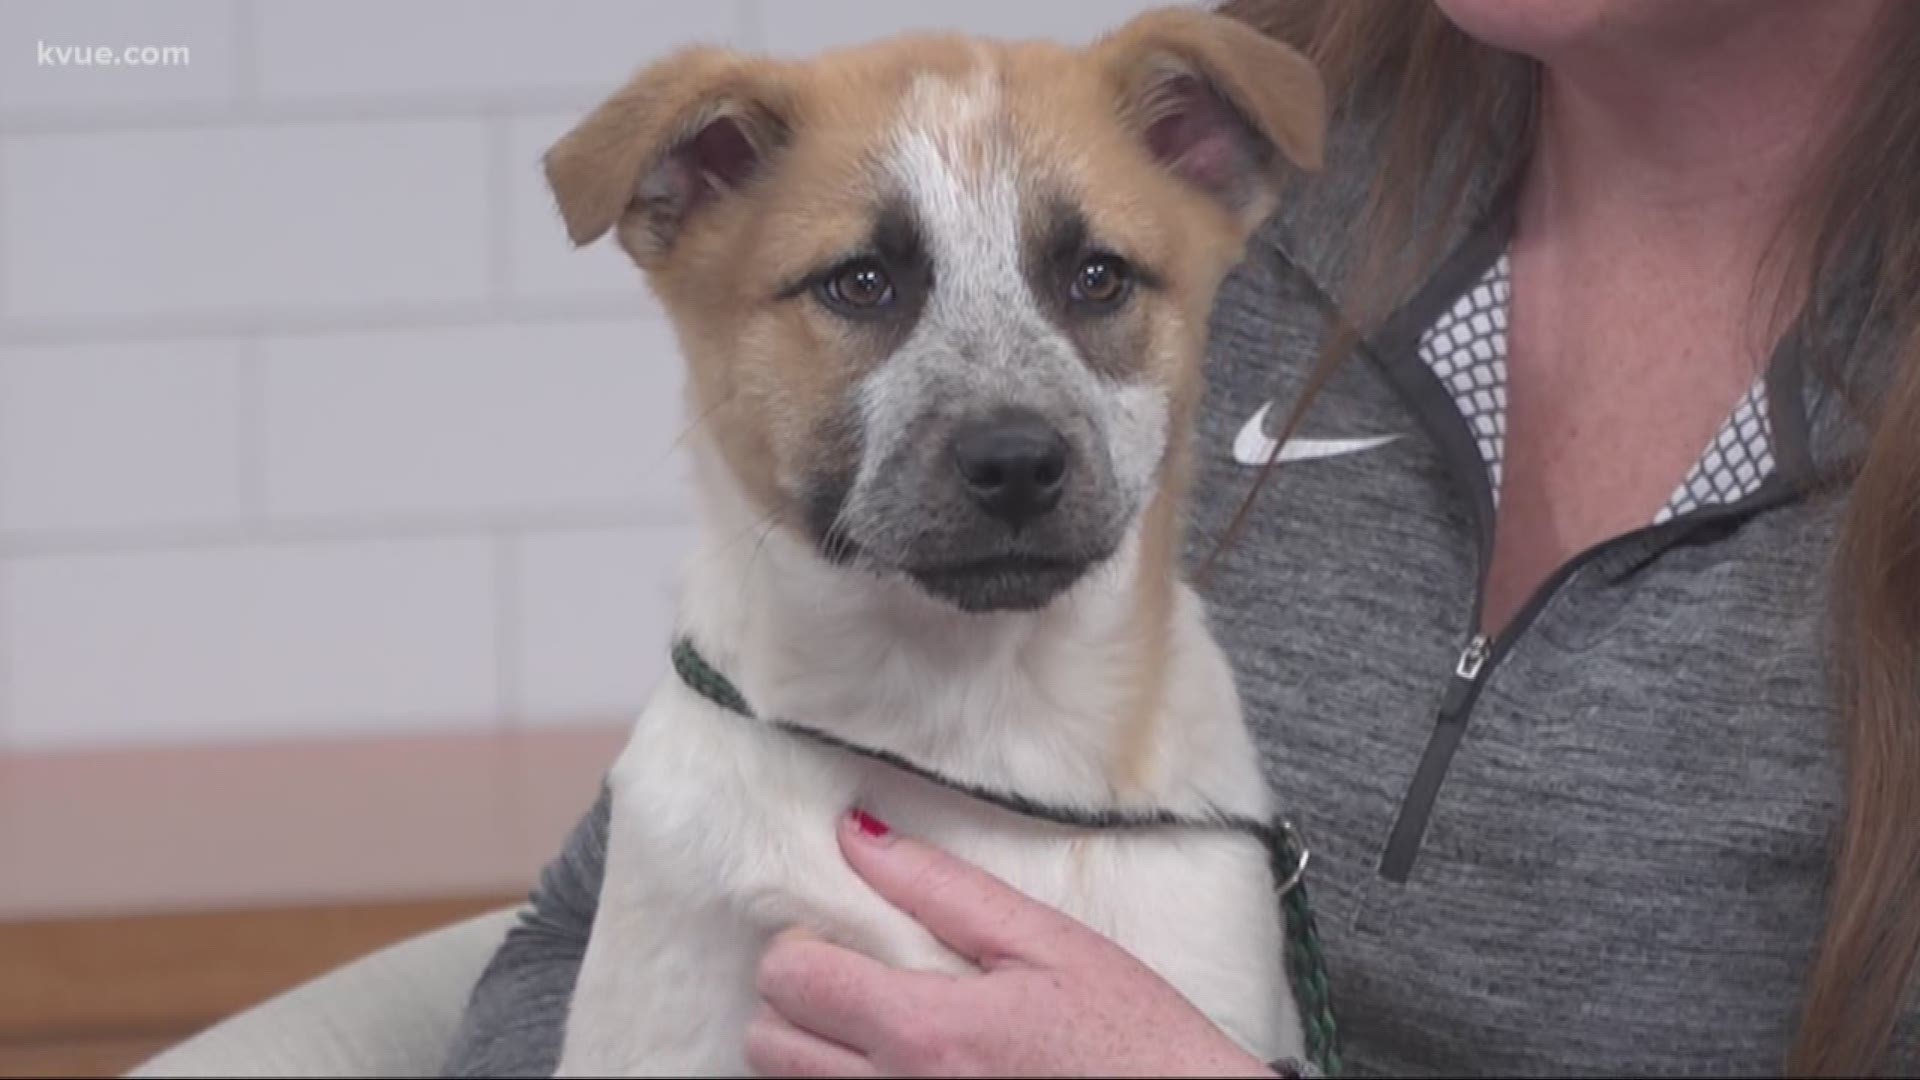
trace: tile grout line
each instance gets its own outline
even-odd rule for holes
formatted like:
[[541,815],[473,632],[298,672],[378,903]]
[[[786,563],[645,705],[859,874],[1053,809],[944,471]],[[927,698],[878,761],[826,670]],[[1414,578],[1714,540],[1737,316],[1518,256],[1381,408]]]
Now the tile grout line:
[[[514,91],[381,94],[378,98],[346,97],[332,100],[272,101],[255,96],[212,105],[195,103],[142,107],[77,107],[30,113],[0,114],[0,135],[33,137],[128,132],[159,132],[215,128],[245,129],[263,125],[367,124],[466,121],[495,110],[520,113],[567,112],[589,108],[617,84],[609,83],[562,88],[546,87]],[[236,91],[242,79],[258,79],[257,65],[251,59],[240,64],[256,68],[250,73],[236,73]]]
[[235,375],[239,391],[236,476],[244,518],[249,525],[268,520],[266,446],[265,343],[259,336],[246,337],[235,361],[237,368]]
[[0,534],[0,559],[129,554],[156,551],[183,551],[238,547],[266,547],[421,540],[492,534],[504,529],[520,535],[602,529],[679,527],[691,520],[688,507],[663,499],[629,505],[595,505],[474,514],[365,516],[347,520],[293,520],[268,518],[239,525],[136,529],[112,533],[59,532]]
[[488,110],[484,117],[487,135],[487,200],[490,217],[488,226],[489,262],[488,282],[490,298],[497,307],[509,299],[512,275],[511,258],[513,230],[512,210],[511,115],[505,109]]
[[0,347],[21,345],[142,343],[250,335],[280,338],[324,337],[379,331],[579,322],[663,321],[664,316],[643,294],[609,292],[606,296],[575,299],[515,299],[503,304],[484,298],[450,304],[419,304],[373,305],[314,311],[255,309],[153,316],[107,316],[8,321],[0,317]]
[[[9,310],[10,296],[7,270],[9,263],[7,256],[11,250],[10,239],[5,230],[0,228],[0,320],[4,319],[5,313]],[[7,182],[9,149],[6,138],[0,138],[0,226],[8,221],[9,192]]]
[[525,730],[524,688],[521,684],[519,662],[524,637],[518,591],[525,552],[524,540],[515,532],[494,533],[495,642],[495,692],[502,725],[509,733]]
[[235,101],[252,108],[260,101],[261,78],[259,48],[259,27],[253,0],[230,0],[233,6],[233,44],[235,60],[231,90]]

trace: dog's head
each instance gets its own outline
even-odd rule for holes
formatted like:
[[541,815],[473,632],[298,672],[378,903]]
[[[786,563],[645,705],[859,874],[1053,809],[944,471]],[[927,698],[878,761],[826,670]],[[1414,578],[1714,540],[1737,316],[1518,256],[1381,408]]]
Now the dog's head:
[[1304,58],[1240,23],[1193,10],[1147,13],[1085,50],[950,37],[904,38],[791,64],[706,48],[682,52],[643,71],[548,152],[546,170],[571,237],[583,245],[614,229],[673,317],[690,365],[692,405],[740,487],[771,519],[809,539],[825,558],[876,572],[906,574],[931,593],[968,610],[1039,608],[1116,550],[1157,489],[1180,471],[1213,292],[1255,226],[1272,210],[1286,165],[1317,166],[1324,124],[1321,83]]

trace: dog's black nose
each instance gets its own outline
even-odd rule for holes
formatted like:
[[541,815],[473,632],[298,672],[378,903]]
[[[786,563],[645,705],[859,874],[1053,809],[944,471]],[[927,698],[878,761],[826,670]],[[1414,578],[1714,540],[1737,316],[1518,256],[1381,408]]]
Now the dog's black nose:
[[950,445],[956,469],[973,499],[988,513],[1012,526],[1020,526],[1052,510],[1060,500],[1068,465],[1068,445],[1060,432],[1038,415],[1024,410],[1014,410],[964,424],[955,431]]

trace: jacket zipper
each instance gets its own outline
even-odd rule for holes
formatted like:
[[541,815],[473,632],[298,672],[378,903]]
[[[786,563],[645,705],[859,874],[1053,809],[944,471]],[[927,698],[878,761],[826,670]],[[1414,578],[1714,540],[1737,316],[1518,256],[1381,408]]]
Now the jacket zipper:
[[1472,616],[1473,635],[1460,653],[1437,713],[1435,723],[1383,849],[1377,871],[1383,879],[1402,885],[1407,880],[1420,849],[1438,792],[1465,732],[1471,711],[1493,669],[1565,580],[1609,544],[1601,544],[1582,553],[1558,568],[1495,637],[1479,632],[1486,581],[1483,570]]
[[1743,517],[1792,500],[1795,493],[1789,485],[1769,483],[1746,498],[1626,532],[1589,547],[1562,564],[1533,593],[1496,636],[1480,632],[1490,543],[1481,547],[1481,571],[1470,624],[1474,631],[1458,657],[1437,713],[1435,725],[1401,803],[1376,869],[1380,878],[1404,885],[1418,856],[1437,796],[1463,737],[1474,706],[1491,675],[1548,604],[1572,576],[1591,563],[1616,549],[1660,535],[1685,531],[1719,520]]

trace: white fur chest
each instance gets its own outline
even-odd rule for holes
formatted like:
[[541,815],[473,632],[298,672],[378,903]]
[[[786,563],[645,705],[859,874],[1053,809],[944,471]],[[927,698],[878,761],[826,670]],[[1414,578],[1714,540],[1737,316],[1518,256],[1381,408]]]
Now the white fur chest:
[[725,712],[672,681],[656,695],[614,771],[611,835],[603,893],[568,1024],[560,1074],[740,1074],[745,1026],[754,1008],[753,967],[771,934],[797,924],[899,967],[965,972],[966,965],[859,881],[845,865],[835,841],[836,820],[857,802],[909,834],[927,839],[1110,936],[1166,978],[1263,1060],[1300,1053],[1300,1025],[1285,977],[1280,919],[1264,852],[1248,837],[1187,832],[1093,834],[1026,819],[878,764],[811,744],[756,721]]

